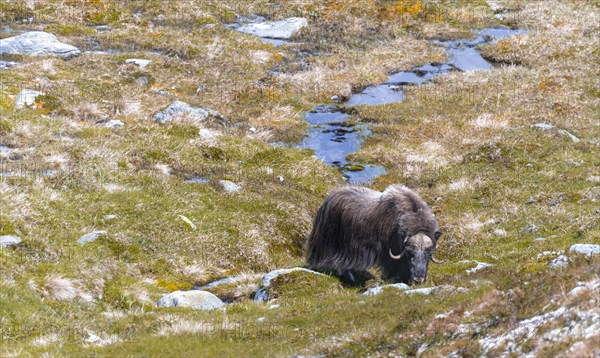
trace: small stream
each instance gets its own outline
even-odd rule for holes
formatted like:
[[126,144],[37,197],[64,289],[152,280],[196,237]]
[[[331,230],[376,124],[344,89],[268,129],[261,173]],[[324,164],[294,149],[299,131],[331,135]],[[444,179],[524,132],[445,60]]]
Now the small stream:
[[306,148],[314,150],[317,157],[340,171],[350,184],[360,184],[369,183],[375,178],[386,173],[386,168],[375,165],[364,165],[360,163],[348,161],[346,156],[359,150],[364,140],[371,133],[367,124],[363,123],[350,121],[347,106],[371,105],[381,105],[389,103],[400,102],[404,100],[404,86],[429,85],[432,78],[452,72],[459,72],[491,69],[493,66],[482,57],[478,49],[480,45],[491,43],[509,36],[523,34],[523,30],[517,30],[502,28],[489,28],[481,31],[474,31],[474,38],[443,41],[434,39],[433,43],[446,49],[448,61],[444,63],[431,63],[417,67],[410,71],[405,71],[394,73],[382,84],[367,87],[359,93],[353,94],[342,106],[322,105],[317,106],[305,114],[305,119],[310,125],[307,135],[298,146],[302,148]]

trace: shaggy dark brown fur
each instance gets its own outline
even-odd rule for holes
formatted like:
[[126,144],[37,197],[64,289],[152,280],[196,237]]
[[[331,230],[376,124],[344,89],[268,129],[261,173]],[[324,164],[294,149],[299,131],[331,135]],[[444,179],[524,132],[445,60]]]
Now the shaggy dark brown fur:
[[439,236],[438,225],[433,213],[427,205],[417,194],[406,187],[393,185],[387,188],[383,193],[362,187],[342,187],[331,192],[324,201],[315,217],[312,231],[308,239],[306,260],[310,268],[318,270],[333,270],[343,275],[348,272],[363,272],[376,264],[382,268],[386,279],[405,282],[411,282],[414,275],[408,255],[400,260],[395,260],[390,257],[389,250],[397,254],[407,249],[407,239],[419,233],[427,235],[433,243],[433,247],[427,248],[429,257],[424,264],[426,273],[426,266],[435,248]]

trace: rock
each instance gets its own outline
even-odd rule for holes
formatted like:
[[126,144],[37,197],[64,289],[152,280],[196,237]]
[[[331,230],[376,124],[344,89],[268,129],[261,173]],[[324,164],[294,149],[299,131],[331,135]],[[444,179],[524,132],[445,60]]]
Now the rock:
[[155,114],[154,118],[157,122],[162,123],[166,123],[171,121],[175,119],[178,115],[186,114],[190,116],[194,119],[198,121],[202,121],[211,116],[221,119],[225,120],[225,118],[219,113],[213,110],[204,108],[193,107],[186,103],[181,101],[175,101],[169,106],[163,110]]
[[0,70],[5,70],[10,68],[18,64],[16,62],[6,61],[0,60]]
[[405,291],[406,294],[421,294],[428,295],[436,288],[434,287],[427,287],[425,288],[421,288],[409,290]]
[[275,309],[280,307],[280,305],[278,304],[273,304],[269,306],[268,309],[270,310]]
[[0,156],[2,156],[2,157],[10,155],[10,154],[12,151],[12,149],[6,146],[0,145]]
[[581,141],[581,139],[580,139],[574,135],[569,132],[565,130],[560,130],[561,133],[568,136],[574,143],[577,143]]
[[193,290],[191,291],[175,291],[171,293],[163,295],[163,297],[158,301],[157,306],[160,307],[190,307],[194,309],[207,310],[215,309],[224,306],[223,301],[213,294],[209,292],[200,290]]
[[305,18],[292,17],[284,20],[268,22],[260,22],[247,24],[237,27],[237,31],[265,38],[288,39],[295,33],[309,24]]
[[239,185],[233,182],[226,180],[219,180],[219,182],[223,187],[225,191],[230,192],[236,192],[242,189],[243,188]]
[[99,231],[94,231],[83,236],[78,239],[77,241],[79,244],[83,244],[95,241],[97,239],[101,236],[107,234],[107,232],[105,231],[97,230]]
[[341,103],[341,98],[338,96],[336,95],[331,97],[331,101],[333,101],[335,103]]
[[538,128],[543,130],[547,130],[555,128],[555,126],[551,124],[545,123],[538,123],[531,125],[531,127]]
[[533,240],[538,242],[542,241],[546,241],[548,239],[543,237],[539,237]]
[[398,283],[394,284],[391,284],[379,286],[372,288],[371,288],[361,294],[364,296],[372,296],[382,294],[385,288],[393,288],[403,290],[408,290],[409,286],[403,283]]
[[203,184],[207,184],[209,183],[209,179],[201,177],[194,177],[196,178],[192,178],[185,180],[185,183],[192,183]]
[[494,265],[482,262],[479,262],[475,260],[463,260],[458,262],[459,263],[463,263],[465,264],[474,263],[477,265],[476,266],[470,269],[468,269],[464,272],[469,273],[473,273],[482,269],[493,266]]
[[600,254],[600,245],[588,244],[574,244],[569,248],[569,252],[577,253],[578,254],[589,255]]
[[305,268],[295,267],[296,268],[282,269],[275,270],[264,275],[261,281],[261,287],[258,288],[254,295],[254,301],[259,302],[265,302],[269,300],[269,294],[267,290],[271,284],[273,280],[282,275],[285,275],[294,272],[304,272],[311,273],[317,275],[321,275],[326,276],[322,273],[310,270]]
[[218,132],[210,130],[211,129],[202,128],[201,130],[200,128],[199,135],[204,139],[211,139],[215,138],[220,135],[219,134]]
[[267,319],[264,317],[259,317],[257,320],[257,322],[263,322]]
[[0,248],[4,248],[8,246],[19,244],[22,241],[20,237],[13,235],[3,235],[5,236],[0,236]]
[[116,219],[118,216],[114,214],[108,214],[110,215],[105,215],[101,218],[106,221]]
[[547,266],[553,268],[562,268],[568,266],[569,262],[568,257],[567,257],[564,255],[559,255],[559,256],[550,262]]
[[256,133],[257,131],[258,130],[254,127],[250,127],[249,130],[251,133]]
[[138,66],[142,69],[144,68],[152,62],[151,60],[141,59],[137,59],[133,58],[131,59],[126,59],[126,61],[125,62],[129,64],[134,64]]
[[103,120],[96,122],[96,126],[101,126],[109,128],[121,127],[124,126],[124,122],[123,122],[120,120]]
[[95,27],[98,32],[104,32],[112,30],[112,27],[107,25],[100,25]]
[[15,103],[15,107],[18,109],[22,109],[27,107],[31,107],[35,103],[35,99],[39,96],[41,96],[45,94],[42,92],[37,91],[28,89],[23,89],[18,95],[16,100]]
[[525,229],[526,232],[529,233],[533,233],[538,231],[538,229],[536,225],[534,224],[529,224]]
[[10,54],[36,56],[56,56],[66,58],[76,56],[80,54],[80,50],[73,46],[60,42],[55,35],[46,32],[36,31],[27,32],[20,35],[0,40],[0,54]]

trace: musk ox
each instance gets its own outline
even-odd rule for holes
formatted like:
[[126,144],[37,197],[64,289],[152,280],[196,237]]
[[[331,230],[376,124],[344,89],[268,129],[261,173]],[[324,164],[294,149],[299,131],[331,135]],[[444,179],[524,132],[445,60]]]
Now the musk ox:
[[336,189],[328,195],[319,209],[315,218],[313,228],[308,239],[306,260],[310,268],[319,271],[333,271],[344,277],[354,281],[354,274],[365,274],[370,267],[379,266],[383,272],[384,279],[396,282],[411,283],[422,283],[426,278],[429,261],[441,263],[432,257],[441,233],[433,213],[426,203],[415,192],[404,186],[393,185],[381,192],[362,187],[344,187]]

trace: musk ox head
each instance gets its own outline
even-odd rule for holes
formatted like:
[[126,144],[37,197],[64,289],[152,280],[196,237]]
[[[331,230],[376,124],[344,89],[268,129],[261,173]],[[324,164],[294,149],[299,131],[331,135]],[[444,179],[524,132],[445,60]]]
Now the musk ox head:
[[433,257],[437,242],[442,232],[436,231],[432,239],[422,231],[410,237],[405,234],[402,251],[395,256],[391,247],[389,250],[389,255],[392,260],[397,260],[398,269],[403,272],[405,277],[401,280],[410,283],[423,283],[427,275],[429,262],[442,263]]

